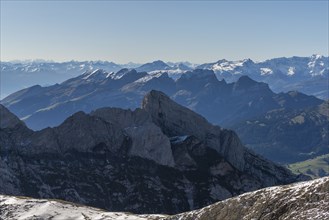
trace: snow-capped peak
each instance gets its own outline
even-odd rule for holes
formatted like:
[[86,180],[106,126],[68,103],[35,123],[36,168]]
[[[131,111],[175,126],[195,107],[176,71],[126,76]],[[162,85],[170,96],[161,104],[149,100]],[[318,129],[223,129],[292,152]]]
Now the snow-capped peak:
[[137,73],[136,70],[132,69],[131,69],[126,68],[122,69],[119,71],[115,73],[113,72],[107,76],[115,80],[120,79],[126,75],[132,73],[132,74],[136,74]]
[[324,75],[325,73],[329,73],[329,58],[327,57],[322,56],[322,55],[315,54],[311,56],[310,59],[309,63],[307,64],[309,69],[309,72],[311,76],[315,76]]
[[310,60],[315,60],[324,58],[324,56],[322,55],[317,54],[313,54],[310,58],[312,59]]
[[236,61],[228,61],[224,59],[223,59],[221,60],[220,60],[213,65],[211,69],[217,72],[232,71],[236,69],[237,67],[241,67],[246,64],[253,63],[253,61],[249,59],[240,60]]
[[108,77],[109,73],[101,69],[97,69],[95,70],[90,73],[91,72],[87,72],[83,75],[87,75],[82,79],[89,80],[98,81],[106,79]]

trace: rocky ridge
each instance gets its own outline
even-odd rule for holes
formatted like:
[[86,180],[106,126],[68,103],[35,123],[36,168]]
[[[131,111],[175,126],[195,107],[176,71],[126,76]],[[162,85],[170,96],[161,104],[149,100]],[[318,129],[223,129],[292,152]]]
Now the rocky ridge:
[[[129,69],[122,69],[117,72],[108,72],[100,69],[93,71],[88,71],[80,76],[68,80],[62,83],[47,87],[36,86],[25,89],[15,93],[0,102],[25,122],[28,127],[37,130],[51,126],[58,126],[68,117],[78,111],[90,112],[102,107],[113,107],[137,109],[145,94],[154,89],[160,90],[182,105],[202,115],[212,123],[236,130],[243,143],[260,154],[271,160],[281,163],[295,162],[314,157],[328,152],[327,138],[328,130],[328,117],[321,116],[317,111],[328,112],[328,105],[323,105],[324,101],[295,91],[277,94],[271,91],[268,84],[254,81],[249,76],[241,76],[236,82],[228,83],[224,80],[219,81],[212,70],[195,70],[187,72],[175,81],[167,73],[159,72],[150,74]],[[289,123],[304,117],[306,123]],[[307,133],[312,133],[312,138],[306,139]],[[316,110],[320,104],[322,110]],[[277,152],[277,147],[283,150]]]
[[[303,179],[303,176],[296,176],[286,169],[266,160],[244,148],[234,132],[210,124],[203,117],[172,101],[162,92],[152,91],[143,98],[142,108],[133,111],[114,108],[101,108],[89,114],[79,112],[74,114],[57,127],[34,132],[24,126],[0,128],[0,150],[1,154],[0,169],[2,177],[0,181],[0,193],[12,195],[21,195],[39,198],[55,198],[102,208],[113,211],[132,211],[136,213],[176,213],[198,208],[245,192],[268,186],[289,183]],[[14,117],[8,111],[4,118]],[[5,112],[5,107],[1,106],[1,111]]]
[[201,209],[172,216],[158,215],[136,215],[128,213],[111,212],[57,200],[40,200],[24,197],[0,196],[0,218],[6,219],[11,218],[20,220],[32,218],[40,218],[42,219],[51,218],[55,220],[69,219],[82,219],[107,220],[116,219],[137,220],[141,219],[158,220],[176,220],[180,219],[193,220],[206,220],[210,219],[217,220],[243,220],[256,219],[263,220],[280,219],[284,220],[305,219],[329,219],[329,211],[328,207],[329,201],[329,177],[319,179],[290,185],[271,187],[248,193],[210,205]]
[[166,219],[171,220],[185,219],[188,220],[205,220],[209,219],[218,220],[237,220],[260,219],[264,220],[279,219],[285,220],[310,219],[329,219],[329,180],[328,176],[323,178],[314,180],[290,185],[273,187],[263,189],[248,193],[211,205],[199,210],[189,212],[166,218]]

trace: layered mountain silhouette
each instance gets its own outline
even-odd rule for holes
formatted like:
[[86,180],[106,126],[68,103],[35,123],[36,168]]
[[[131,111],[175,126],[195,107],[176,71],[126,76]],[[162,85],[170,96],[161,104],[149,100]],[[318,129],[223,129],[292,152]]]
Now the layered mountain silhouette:
[[316,54],[309,57],[298,57],[296,56],[287,58],[285,57],[275,58],[260,62],[255,62],[249,59],[237,61],[229,61],[224,59],[213,63],[203,64],[197,67],[197,68],[214,70],[218,79],[224,79],[229,82],[234,82],[242,75],[247,75],[253,79],[259,81],[264,82],[269,84],[271,89],[276,92],[287,92],[293,90],[297,90],[307,94],[316,96],[323,99],[329,99],[328,87],[329,67],[329,57],[326,57]]
[[[236,82],[228,83],[224,80],[219,81],[212,70],[198,70],[188,71],[175,81],[165,72],[158,72],[151,74],[130,69],[123,69],[117,72],[109,72],[99,69],[94,71],[89,71],[77,77],[68,80],[62,83],[47,87],[35,86],[16,92],[0,102],[25,122],[30,128],[38,130],[50,126],[56,126],[63,122],[66,118],[78,111],[89,113],[95,109],[108,106],[134,109],[138,107],[144,95],[152,89],[156,89],[162,91],[177,102],[202,115],[208,120],[215,124],[235,129],[241,137],[243,143],[272,160],[282,163],[295,162],[317,156],[328,151],[327,139],[329,130],[326,125],[329,121],[326,116],[312,117],[314,110],[325,101],[294,91],[286,93],[273,93],[267,84],[255,81],[247,76],[240,77]],[[294,118],[301,114],[307,114],[310,112],[307,123],[289,123]],[[314,138],[303,141],[307,137],[305,133],[314,133]],[[290,129],[289,133],[285,132],[285,128]]]
[[0,131],[0,168],[1,172],[0,185],[0,194],[27,196],[38,198],[54,198],[93,206],[113,211],[131,211],[137,213],[176,213],[194,209],[249,191],[272,185],[291,183],[306,178],[305,176],[296,176],[286,169],[260,157],[243,146],[235,133],[211,124],[203,117],[176,103],[162,92],[151,91],[142,99],[142,108],[138,108],[133,111],[116,108],[101,108],[90,113],[78,112],[69,117],[59,126],[38,131],[32,131],[2,105],[0,107],[2,121]]
[[103,69],[109,72],[116,72],[123,68],[137,68],[138,73],[145,71],[149,73],[160,72],[167,72],[170,77],[177,80],[183,73],[196,69],[206,69],[213,70],[219,80],[225,79],[228,82],[236,82],[240,76],[246,75],[257,81],[268,83],[271,89],[276,92],[287,92],[293,90],[299,91],[309,95],[313,95],[322,99],[329,99],[328,92],[329,62],[329,57],[325,57],[320,55],[313,55],[309,57],[281,57],[259,62],[255,62],[250,59],[231,61],[223,59],[216,62],[198,65],[187,62],[164,62],[159,60],[143,64],[130,63],[126,64],[118,64],[106,61],[83,61],[85,62],[72,61],[59,63],[50,61],[31,61],[1,62],[1,80],[0,97],[3,98],[12,93],[21,89],[34,85],[50,85],[62,82],[72,77],[80,75],[86,71],[93,71],[97,69]]

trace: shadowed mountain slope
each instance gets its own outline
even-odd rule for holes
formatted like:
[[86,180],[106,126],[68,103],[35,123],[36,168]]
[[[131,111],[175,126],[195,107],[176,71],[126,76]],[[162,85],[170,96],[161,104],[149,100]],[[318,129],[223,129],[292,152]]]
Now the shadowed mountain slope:
[[[13,127],[1,127],[0,132],[0,166],[1,177],[0,182],[0,194],[21,195],[39,198],[55,198],[102,208],[113,211],[130,211],[138,213],[175,213],[195,209],[249,191],[272,185],[291,183],[306,177],[294,175],[286,169],[262,158],[244,147],[234,132],[208,123],[205,118],[174,102],[162,92],[152,91],[144,97],[142,107],[133,111],[114,108],[104,108],[94,111],[90,114],[79,112],[66,119],[60,126],[34,132],[22,125]],[[4,118],[14,117],[4,106],[0,106]]]

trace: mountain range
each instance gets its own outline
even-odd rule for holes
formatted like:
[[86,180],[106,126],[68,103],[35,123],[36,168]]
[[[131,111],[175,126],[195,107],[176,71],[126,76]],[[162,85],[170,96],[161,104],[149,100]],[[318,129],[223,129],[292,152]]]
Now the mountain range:
[[115,72],[123,68],[134,68],[139,72],[146,72],[150,73],[161,72],[167,72],[171,78],[177,79],[187,71],[195,69],[208,69],[213,70],[219,80],[224,79],[228,82],[236,81],[241,75],[246,75],[255,80],[267,83],[274,92],[287,92],[292,90],[296,90],[323,99],[329,99],[328,90],[329,57],[317,55],[313,55],[309,57],[286,57],[270,59],[262,62],[257,62],[247,59],[236,61],[230,61],[223,59],[216,62],[198,65],[187,62],[164,62],[160,60],[143,64],[127,63],[129,64],[116,64],[112,62],[104,61],[83,61],[85,62],[72,61],[60,63],[48,61],[12,62],[1,62],[1,99],[18,90],[35,85],[51,85],[56,83],[60,83],[72,77],[80,75],[86,71],[92,71],[98,69],[103,69],[108,72]]
[[[51,126],[56,126],[62,123],[69,116],[79,111],[90,112],[98,108],[109,106],[134,109],[138,107],[144,95],[154,88],[165,93],[177,102],[202,115],[208,120],[214,124],[234,129],[241,138],[244,144],[270,159],[280,163],[290,163],[312,158],[329,152],[327,141],[329,132],[327,124],[329,124],[328,107],[323,100],[294,91],[283,93],[274,93],[266,83],[253,81],[249,76],[241,76],[236,82],[228,83],[224,80],[219,81],[212,70],[198,69],[186,72],[174,81],[166,72],[157,72],[153,73],[139,72],[133,69],[122,69],[116,72],[109,72],[100,69],[90,71],[61,83],[46,87],[35,86],[16,92],[3,99],[1,103],[25,122],[29,128],[38,130]],[[312,134],[312,138],[307,137]]]
[[267,158],[271,158],[271,160],[283,163],[292,163],[298,161],[302,161],[313,158],[317,156],[329,153],[329,127],[329,102],[327,101],[321,104],[310,107],[295,109],[279,108],[255,117],[250,120],[245,120],[230,127],[237,132],[239,136],[248,147],[259,153]]
[[116,108],[101,108],[90,113],[78,112],[69,117],[59,126],[38,131],[32,131],[5,107],[0,105],[1,118],[0,129],[0,194],[58,199],[88,205],[113,211],[130,211],[136,213],[163,213],[172,214],[199,208],[242,193],[273,185],[284,184],[307,179],[306,176],[293,174],[287,169],[265,159],[244,147],[234,132],[211,124],[203,117],[176,103],[162,92],[152,90],[142,99],[142,107],[133,111]]
[[241,75],[247,75],[255,80],[268,83],[271,89],[276,92],[287,92],[292,90],[296,90],[307,94],[316,96],[323,99],[329,99],[328,88],[329,66],[329,57],[325,57],[320,55],[313,55],[310,57],[304,57],[276,58],[264,61],[265,62],[254,62],[250,59],[246,59],[241,61],[235,61],[219,60],[218,62],[200,65],[196,68],[210,69],[214,70],[218,79],[224,79],[229,82],[234,81]]
[[297,219],[329,219],[329,212],[327,204],[329,202],[329,177],[290,185],[272,187],[248,193],[216,203],[200,209],[172,216],[162,215],[138,215],[129,213],[115,212],[111,212],[58,200],[35,199],[24,197],[4,196],[0,194],[0,205],[1,207],[0,218],[4,219],[11,218],[20,220],[33,218],[42,219],[52,219],[56,220],[67,219],[78,219],[109,220],[117,219],[136,220],[176,220],[180,219],[193,220],[200,220],[219,219],[223,220],[278,219],[284,220]]

